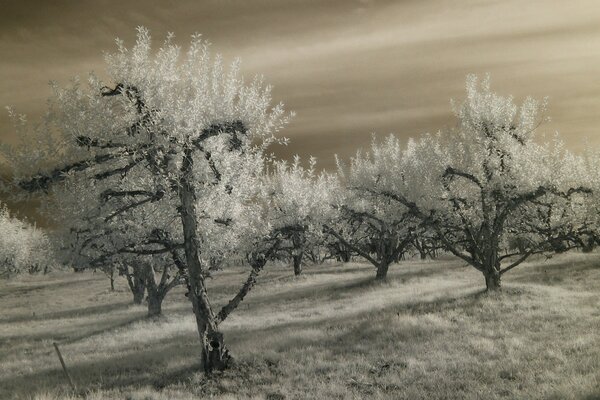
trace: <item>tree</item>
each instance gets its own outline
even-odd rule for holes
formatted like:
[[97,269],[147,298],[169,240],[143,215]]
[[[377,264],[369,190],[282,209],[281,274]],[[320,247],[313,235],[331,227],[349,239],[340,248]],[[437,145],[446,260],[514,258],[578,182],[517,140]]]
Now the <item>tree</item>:
[[316,159],[310,158],[308,168],[303,168],[297,155],[291,164],[284,162],[274,162],[273,173],[269,175],[268,185],[270,206],[276,214],[272,217],[277,221],[278,228],[275,233],[284,242],[280,247],[280,252],[285,252],[292,260],[294,272],[296,276],[301,274],[303,259],[307,250],[324,241],[323,226],[324,222],[331,217],[334,196],[336,191],[336,182],[333,176],[324,173],[317,175],[315,170],[316,164]]
[[[591,192],[582,182],[586,181],[582,160],[567,151],[558,139],[542,144],[534,142],[534,132],[541,121],[538,116],[541,104],[528,97],[519,108],[510,97],[502,97],[492,92],[487,79],[481,82],[471,75],[467,80],[467,99],[454,109],[458,122],[457,128],[435,136],[427,135],[418,140],[410,141],[405,148],[396,150],[396,157],[386,170],[380,170],[381,179],[376,187],[367,190],[393,199],[403,208],[407,207],[424,222],[434,229],[446,249],[483,273],[488,291],[501,288],[501,276],[516,267],[534,253],[557,250],[551,243],[568,243],[564,249],[574,245],[571,234],[561,230],[569,219],[563,216],[575,197]],[[527,238],[523,247],[507,252],[509,242],[516,237]],[[552,209],[549,219],[539,222],[540,215],[547,214]]]
[[[94,184],[91,190],[85,180],[73,178],[68,182],[53,188],[52,195],[45,204],[46,209],[53,210],[50,217],[70,251],[66,256],[69,262],[80,270],[85,268],[100,269],[110,277],[112,289],[116,272],[125,277],[132,294],[134,304],[141,304],[147,291],[148,316],[160,316],[162,302],[169,291],[185,281],[186,271],[175,265],[172,256],[183,247],[169,240],[170,221],[178,215],[166,203],[155,209],[155,204],[138,205],[126,213],[120,212],[129,205],[123,202],[119,193],[128,192],[127,185],[117,179],[108,178]],[[160,274],[160,278],[156,280],[155,274]],[[141,185],[136,183],[138,192]]]
[[24,221],[11,216],[6,206],[0,204],[0,276],[11,277],[9,276],[25,273],[47,272],[54,262],[54,256],[53,245],[50,238],[46,232]]
[[388,197],[377,194],[374,189],[378,184],[381,172],[396,154],[398,150],[398,143],[390,139],[382,145],[373,140],[370,152],[359,151],[350,161],[348,168],[338,161],[338,174],[344,188],[343,194],[337,206],[340,218],[349,226],[352,235],[347,236],[342,232],[327,225],[326,230],[343,244],[354,251],[376,267],[376,280],[386,280],[390,264],[396,262],[408,249],[418,232],[420,223],[409,208],[398,204]]
[[[179,46],[173,44],[171,35],[156,53],[152,54],[150,37],[146,29],[139,27],[137,42],[131,50],[118,41],[118,51],[106,57],[111,85],[103,85],[98,78],[91,76],[85,88],[78,79],[68,89],[54,88],[54,96],[46,126],[60,138],[44,133],[37,139],[41,149],[24,148],[14,152],[15,184],[26,192],[50,191],[75,179],[85,182],[91,197],[105,196],[106,200],[121,205],[103,219],[121,218],[120,227],[127,237],[130,228],[136,232],[120,251],[135,254],[170,254],[187,273],[188,296],[191,301],[201,343],[201,358],[206,372],[227,367],[228,362],[219,325],[227,315],[212,309],[205,279],[209,270],[202,256],[205,243],[202,224],[221,203],[205,203],[204,199],[211,196],[220,199],[246,192],[247,182],[240,178],[249,164],[263,166],[263,150],[275,140],[274,134],[289,120],[281,105],[270,107],[270,88],[257,79],[247,86],[240,77],[237,62],[226,71],[220,57],[212,58],[207,44],[195,35],[183,60]],[[158,219],[157,227],[149,231],[142,226],[143,235],[137,232],[141,219]],[[229,217],[222,220],[210,219],[211,225],[230,224]],[[46,166],[50,158],[56,162],[50,168]]]

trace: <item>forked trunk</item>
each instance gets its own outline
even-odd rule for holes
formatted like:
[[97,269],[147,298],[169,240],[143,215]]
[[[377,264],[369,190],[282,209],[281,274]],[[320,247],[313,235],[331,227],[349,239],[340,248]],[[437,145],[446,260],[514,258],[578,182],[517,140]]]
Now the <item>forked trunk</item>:
[[219,331],[216,323],[216,319],[208,301],[205,290],[203,289],[204,283],[191,278],[190,281],[195,281],[194,283],[190,282],[190,286],[194,288],[190,294],[201,343],[201,356],[204,372],[208,374],[214,371],[221,371],[227,369],[230,364],[231,358],[227,349],[224,343],[223,334]]
[[209,301],[202,273],[202,266],[200,262],[200,254],[199,241],[197,235],[196,206],[195,208],[196,197],[192,183],[193,157],[193,150],[188,147],[185,151],[185,156],[182,161],[179,195],[181,204],[180,213],[183,231],[185,256],[188,269],[190,290],[189,294],[195,316],[201,343],[201,357],[205,374],[217,370],[223,370],[227,368],[231,359],[223,342],[223,336],[218,330],[215,316]]
[[146,290],[145,280],[143,276],[141,276],[141,271],[140,267],[133,267],[133,273],[126,272],[126,278],[131,291],[133,296],[133,300],[134,304],[139,305],[141,304],[144,298],[145,288]]
[[377,267],[376,277],[375,279],[379,281],[383,281],[387,279],[387,274],[389,269],[390,263],[391,262],[385,261],[381,261]]
[[501,276],[498,270],[492,269],[492,270],[485,273],[484,274],[486,286],[486,290],[489,291],[496,291],[501,289]]
[[163,297],[158,293],[152,291],[148,291],[147,302],[148,300],[148,317],[155,317],[161,315],[162,311],[162,305]]

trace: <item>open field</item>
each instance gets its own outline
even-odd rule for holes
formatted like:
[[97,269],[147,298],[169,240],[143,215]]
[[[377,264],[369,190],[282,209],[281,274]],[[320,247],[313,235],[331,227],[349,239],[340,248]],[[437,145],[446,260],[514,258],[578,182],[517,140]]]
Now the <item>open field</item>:
[[[307,267],[302,277],[294,278],[290,269],[269,267],[246,300],[223,325],[227,342],[237,361],[234,369],[207,379],[198,371],[197,336],[190,307],[180,288],[168,295],[163,308],[164,318],[157,321],[145,319],[146,307],[133,305],[124,282],[118,280],[117,293],[108,292],[108,280],[102,273],[53,273],[48,276],[28,276],[0,284],[0,398],[62,399],[71,397],[51,342],[57,341],[82,396],[92,399],[238,399],[358,399],[369,398],[418,399],[600,399],[600,254],[576,253],[532,261],[505,275],[503,293],[489,295],[481,292],[484,285],[482,274],[456,260],[410,261],[391,267],[388,283],[374,284],[372,267],[356,263]],[[231,296],[246,272],[233,268],[209,282],[219,303]]]

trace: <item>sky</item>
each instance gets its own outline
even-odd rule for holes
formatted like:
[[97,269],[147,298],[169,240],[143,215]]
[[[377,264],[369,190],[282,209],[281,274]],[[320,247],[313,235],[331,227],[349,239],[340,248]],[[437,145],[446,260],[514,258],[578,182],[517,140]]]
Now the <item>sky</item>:
[[[136,26],[145,25],[159,44],[169,31],[174,33],[178,43],[185,47],[192,33],[201,33],[226,60],[241,59],[243,72],[248,78],[260,73],[274,87],[273,96],[276,102],[281,101],[297,115],[282,134],[291,140],[289,147],[274,149],[282,157],[315,155],[323,168],[334,166],[333,153],[345,158],[370,142],[372,133],[383,136],[393,132],[404,139],[454,126],[449,99],[463,99],[466,74],[491,75],[492,88],[500,93],[513,95],[519,100],[528,95],[538,98],[549,97],[548,115],[553,119],[538,129],[547,134],[559,131],[570,149],[580,151],[587,144],[600,146],[597,128],[600,124],[600,3],[596,0],[397,0],[248,0],[110,1],[104,0],[54,1],[0,0],[0,106],[10,105],[33,121],[41,115],[50,92],[48,81],[53,80],[66,85],[74,75],[86,76],[90,71],[103,72],[103,53],[115,50],[114,38],[122,38],[129,47],[134,43]],[[0,111],[0,141],[14,141],[15,136],[7,113]]]

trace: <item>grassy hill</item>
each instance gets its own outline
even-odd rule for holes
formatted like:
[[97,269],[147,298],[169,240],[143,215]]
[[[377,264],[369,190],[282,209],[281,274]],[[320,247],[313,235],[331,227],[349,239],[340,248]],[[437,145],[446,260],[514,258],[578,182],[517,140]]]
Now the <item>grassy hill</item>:
[[[269,267],[241,307],[223,325],[226,341],[236,359],[236,368],[207,378],[199,371],[197,337],[190,305],[180,289],[169,294],[163,308],[164,318],[148,321],[144,306],[135,306],[123,281],[113,294],[108,289],[108,280],[102,273],[53,273],[48,276],[28,276],[0,284],[0,398],[69,399],[72,395],[51,343],[58,342],[82,398],[96,399],[302,399],[600,399],[600,254],[575,253],[533,260],[505,276],[503,293],[489,295],[481,291],[484,285],[482,274],[454,259],[431,261],[408,261],[392,267],[388,283],[373,283],[374,269],[359,263],[307,267],[302,277],[294,278],[289,268]],[[230,269],[209,282],[218,302],[226,302],[247,273],[242,269]]]

